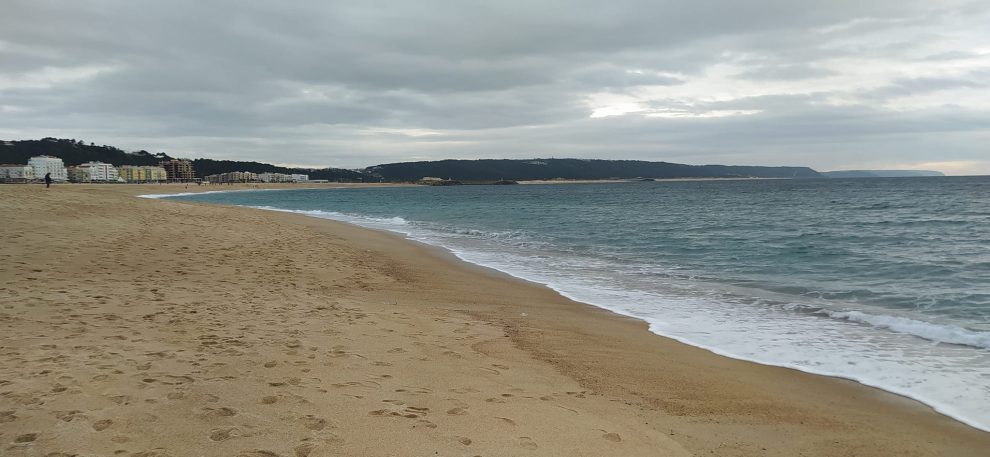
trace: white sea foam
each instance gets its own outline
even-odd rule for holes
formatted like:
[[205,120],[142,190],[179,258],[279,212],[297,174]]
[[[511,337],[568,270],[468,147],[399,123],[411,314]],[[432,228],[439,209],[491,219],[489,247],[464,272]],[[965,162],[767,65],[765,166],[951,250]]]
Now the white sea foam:
[[817,309],[813,305],[786,303],[770,306],[758,300],[735,300],[692,280],[679,284],[662,282],[647,274],[625,274],[622,267],[601,259],[574,256],[559,252],[516,248],[485,232],[431,230],[430,226],[397,218],[373,218],[326,211],[307,211],[260,207],[264,209],[304,214],[402,234],[414,240],[446,248],[462,260],[492,268],[522,279],[544,284],[565,296],[647,322],[654,333],[733,358],[852,380],[921,401],[942,413],[980,429],[990,431],[990,350],[990,335],[953,326],[925,322],[909,318],[849,311],[798,312]]
[[986,349],[990,349],[990,332],[978,332],[956,326],[936,324],[902,317],[885,315],[876,315],[855,311],[835,312],[826,310],[822,312],[834,318],[844,319],[915,336],[935,342],[963,345]]

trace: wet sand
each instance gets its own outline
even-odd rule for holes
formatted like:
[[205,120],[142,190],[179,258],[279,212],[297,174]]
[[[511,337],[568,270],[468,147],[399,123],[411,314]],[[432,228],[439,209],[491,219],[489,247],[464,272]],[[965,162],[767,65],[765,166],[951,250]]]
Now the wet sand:
[[[387,234],[292,214],[133,197],[138,194],[188,191],[182,186],[57,185],[47,192],[40,186],[0,185],[2,249],[0,253],[0,456],[119,455],[141,457],[159,456],[502,455],[935,456],[986,456],[990,435],[951,420],[914,401],[847,381],[728,359],[648,333],[646,324],[565,299],[549,289],[457,261],[449,254]],[[189,191],[221,189],[190,186]]]

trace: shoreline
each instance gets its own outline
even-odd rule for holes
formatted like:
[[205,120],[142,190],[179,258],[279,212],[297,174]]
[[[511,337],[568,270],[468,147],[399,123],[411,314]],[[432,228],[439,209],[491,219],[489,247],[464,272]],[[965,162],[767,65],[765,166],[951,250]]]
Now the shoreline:
[[659,337],[668,339],[709,352],[716,356],[768,366],[798,371],[803,373],[854,382],[867,388],[874,389],[919,403],[946,417],[981,431],[990,432],[986,426],[970,420],[953,406],[929,399],[915,392],[906,391],[882,384],[873,380],[839,372],[827,371],[736,354],[718,347],[709,345],[658,330],[648,321],[615,307],[584,300],[553,284],[519,275],[507,269],[473,261],[461,253],[444,246],[420,240],[401,230],[369,226],[345,219],[313,215],[308,212],[269,207],[258,208],[243,206],[247,208],[297,215],[342,223],[363,229],[376,231],[398,237],[406,241],[415,243],[430,249],[437,249],[450,256],[451,260],[465,267],[477,268],[480,272],[518,280],[527,284],[550,289],[567,300],[607,311],[617,316],[633,319],[646,325],[649,332]]
[[[136,188],[117,190],[93,186],[62,194],[50,193],[37,203],[49,212],[14,207],[13,228],[38,230],[43,237],[28,244],[58,239],[57,245],[119,228],[118,234],[143,233],[112,212],[99,213],[109,227],[43,225],[34,219],[45,213],[69,217],[61,197],[92,209],[107,201],[126,210],[149,211],[146,229],[156,237],[199,233],[210,240],[190,242],[199,262],[219,265],[210,269],[191,263],[172,272],[163,266],[187,263],[165,252],[154,256],[162,265],[147,272],[178,280],[196,279],[203,288],[239,296],[236,288],[226,282],[245,276],[271,279],[267,294],[289,293],[300,303],[298,312],[318,312],[321,300],[334,300],[380,321],[378,326],[365,326],[345,340],[374,347],[377,341],[362,339],[361,332],[376,333],[389,320],[391,303],[401,303],[405,319],[421,319],[414,333],[449,348],[462,347],[454,331],[470,327],[473,337],[455,359],[438,352],[427,357],[456,364],[469,359],[498,373],[477,369],[450,373],[484,395],[437,388],[450,381],[411,366],[401,375],[418,378],[438,395],[420,393],[421,403],[440,402],[451,396],[489,414],[432,414],[429,419],[438,427],[426,431],[435,434],[458,425],[439,420],[470,419],[472,439],[430,440],[405,435],[407,424],[386,423],[387,433],[402,437],[409,445],[457,449],[477,453],[489,446],[490,453],[508,452],[499,427],[485,426],[482,420],[511,412],[515,423],[532,423],[532,430],[508,433],[521,452],[548,455],[568,449],[584,449],[583,455],[607,452],[635,455],[665,450],[671,455],[712,452],[716,455],[874,455],[879,451],[912,455],[977,455],[990,444],[990,435],[939,414],[917,402],[858,383],[727,358],[649,332],[644,322],[571,300],[550,289],[521,279],[500,277],[459,260],[453,254],[391,234],[301,215],[203,204],[134,198]],[[262,268],[266,258],[279,252],[253,247],[259,254],[237,254],[239,262],[228,266],[209,242],[250,242],[277,242],[287,249],[334,250],[336,258],[296,251],[300,257],[319,257],[287,274]],[[42,272],[3,272],[15,281],[3,293],[9,303],[5,315],[19,320],[39,298],[7,295],[20,284],[31,284],[28,275],[45,276]],[[344,442],[320,441],[318,449],[345,449],[366,433],[361,427],[371,414],[359,411],[352,426],[342,417],[333,432]],[[237,306],[229,300],[219,303],[214,299],[190,297],[187,308]],[[21,425],[18,421],[0,424],[0,438],[10,442]],[[217,224],[224,220],[246,220],[254,229],[243,233]],[[354,374],[376,372],[361,359],[345,356]],[[345,400],[306,397],[338,411],[349,411]],[[167,409],[157,416],[166,422],[183,419],[184,410]],[[598,432],[586,440],[568,430],[595,430],[591,426],[622,430]],[[449,334],[430,327],[445,324],[425,317],[459,322]],[[108,262],[105,277],[127,276],[130,272]],[[197,230],[163,219],[157,212],[187,219]],[[24,364],[6,363],[0,379],[9,379]],[[50,281],[79,281],[78,274],[65,271]],[[345,277],[336,285],[322,283],[327,274]],[[305,333],[309,320],[285,329]],[[0,397],[0,410],[10,410],[10,397]],[[6,352],[20,343],[7,339],[0,345]],[[229,381],[227,388],[247,390],[243,382]],[[501,394],[484,388],[491,381],[504,389]],[[363,358],[391,357],[386,350],[371,356],[367,349]],[[538,391],[575,382],[556,393]],[[538,451],[518,436],[542,443]],[[327,347],[314,344],[314,355],[326,353]],[[114,295],[85,300],[114,302]],[[104,304],[120,307],[117,314],[126,314],[126,304]],[[192,337],[172,334],[178,344]],[[255,352],[268,349],[262,342],[255,342]],[[219,314],[212,319],[247,319]],[[216,441],[217,446],[250,439]],[[409,396],[405,387],[390,396]],[[320,372],[320,379],[337,376],[332,372]],[[95,438],[72,435],[86,444]],[[257,284],[243,281],[243,288],[259,288]],[[444,371],[445,365],[430,364],[430,369]],[[28,389],[15,383],[4,390]],[[304,292],[295,292],[301,282],[308,284]],[[69,390],[88,390],[85,382]],[[125,265],[140,270],[147,267],[138,263]],[[242,268],[238,277],[224,271]],[[254,406],[242,405],[238,411],[250,411]],[[6,194],[4,205],[17,201]],[[392,332],[374,338],[395,338]],[[392,377],[373,381],[384,385]],[[395,367],[408,360],[391,360]],[[287,351],[307,353],[304,347]],[[567,427],[553,428],[553,420]],[[202,232],[212,226],[218,233]],[[20,351],[49,350],[31,347]],[[591,415],[600,423],[587,423]],[[72,258],[68,250],[60,258]]]
[[[306,217],[332,221],[349,225],[361,229],[379,232],[398,237],[405,241],[415,243],[428,249],[436,250],[450,257],[451,261],[462,264],[461,267],[468,267],[485,274],[512,279],[530,285],[549,289],[569,301],[609,312],[618,317],[632,319],[650,328],[650,323],[640,318],[606,306],[585,302],[552,285],[520,276],[493,266],[476,263],[445,247],[428,243],[411,238],[404,233],[387,229],[368,227],[341,219],[325,218],[277,208],[264,208],[260,210],[293,214],[301,214]],[[989,429],[947,413],[933,402],[926,401],[910,394],[875,385],[856,378],[840,374],[821,372],[806,368],[758,360],[729,353],[720,349],[649,329],[648,332],[665,339],[709,352],[713,355],[769,367],[780,368],[817,376],[852,382],[866,388],[897,396],[909,401],[917,403],[949,419],[981,431],[990,433]],[[639,182],[635,180],[616,179],[614,180],[541,180],[519,181],[519,184],[582,184]],[[664,179],[656,178],[654,182],[766,180],[789,179],[787,178],[676,178]],[[180,194],[164,194],[160,196],[138,196],[146,198],[173,197]],[[247,191],[260,189],[242,189]]]

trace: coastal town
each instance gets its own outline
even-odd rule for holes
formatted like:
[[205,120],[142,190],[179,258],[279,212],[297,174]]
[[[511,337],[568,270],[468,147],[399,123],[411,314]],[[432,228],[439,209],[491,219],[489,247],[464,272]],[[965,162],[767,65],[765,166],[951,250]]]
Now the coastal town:
[[299,183],[318,182],[318,180],[310,180],[308,174],[258,173],[243,171],[237,171],[208,175],[202,178],[198,177],[191,161],[186,159],[171,159],[159,161],[158,166],[130,165],[117,165],[96,161],[92,161],[72,166],[66,166],[62,158],[46,155],[39,155],[29,159],[27,164],[0,164],[0,183],[29,183],[42,182],[47,175],[54,183],[184,183],[211,184],[248,183]]

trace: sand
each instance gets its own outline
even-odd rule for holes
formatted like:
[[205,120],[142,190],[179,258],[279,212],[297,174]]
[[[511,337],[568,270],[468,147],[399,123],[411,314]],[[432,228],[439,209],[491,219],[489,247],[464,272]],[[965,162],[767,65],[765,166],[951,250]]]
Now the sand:
[[387,234],[292,214],[133,197],[137,194],[187,190],[180,186],[150,186],[8,185],[0,187],[0,455],[7,456],[505,456],[526,455],[719,456],[987,456],[990,435],[947,418],[916,402],[851,382],[728,359],[648,333],[644,323],[565,299],[549,289],[461,263],[444,252]]

